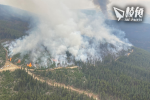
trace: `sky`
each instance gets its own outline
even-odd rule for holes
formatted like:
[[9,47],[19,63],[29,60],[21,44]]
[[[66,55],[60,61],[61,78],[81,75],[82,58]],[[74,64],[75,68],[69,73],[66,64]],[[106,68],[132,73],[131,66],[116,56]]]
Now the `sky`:
[[[115,5],[122,7],[126,7],[128,5],[141,5],[145,7],[147,11],[148,14],[150,14],[150,8],[149,3],[150,5],[150,0],[110,0],[110,2],[108,6],[108,9],[111,10],[112,10],[112,6]],[[65,1],[69,4],[67,5],[71,7],[68,8],[77,9],[95,9],[95,6],[92,1],[94,0],[71,0],[71,2],[67,2],[67,0],[62,0]],[[10,2],[8,3],[7,1],[11,1],[12,4],[13,1],[17,1],[20,2],[20,5],[16,5],[21,8],[22,5],[26,5],[21,3],[22,0],[0,0],[0,4],[6,4],[6,5],[10,4]]]

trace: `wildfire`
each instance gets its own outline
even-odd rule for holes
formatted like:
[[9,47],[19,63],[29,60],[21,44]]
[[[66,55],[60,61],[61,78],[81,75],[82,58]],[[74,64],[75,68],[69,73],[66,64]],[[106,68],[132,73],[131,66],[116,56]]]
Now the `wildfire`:
[[13,59],[11,58],[7,60],[11,61]]
[[29,67],[32,67],[32,64],[31,63],[26,65]]
[[21,62],[20,58],[17,63],[21,63]]

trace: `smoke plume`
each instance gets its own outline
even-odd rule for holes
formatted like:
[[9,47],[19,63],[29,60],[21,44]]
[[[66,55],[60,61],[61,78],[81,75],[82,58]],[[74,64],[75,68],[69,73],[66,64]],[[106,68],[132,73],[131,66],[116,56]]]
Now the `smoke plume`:
[[107,6],[110,2],[110,0],[93,0],[93,3],[100,8],[103,13],[105,16],[106,17],[108,17],[107,8]]
[[[128,41],[128,40],[124,38],[125,33],[119,30],[110,27],[105,24],[105,18],[104,18],[102,13],[96,12],[91,14],[83,12],[82,11],[70,8],[71,6],[71,2],[76,1],[74,0],[73,1],[67,0],[44,0],[40,1],[34,0],[5,0],[5,3],[11,6],[26,10],[35,14],[39,20],[36,24],[33,29],[28,30],[28,35],[14,41],[9,45],[10,56],[12,56],[19,53],[23,56],[27,54],[30,54],[30,59],[33,63],[37,63],[41,62],[42,67],[43,66],[47,66],[47,65],[51,58],[53,58],[59,61],[62,65],[68,63],[66,64],[71,64],[74,62],[67,62],[66,59],[67,59],[66,52],[67,51],[72,54],[72,59],[80,60],[85,61],[89,58],[91,59],[102,60],[103,56],[108,52],[115,55],[122,50],[127,50],[129,49],[131,45]],[[108,2],[107,0],[94,0],[95,5],[96,4],[98,3],[102,9],[102,10],[106,10],[106,6]],[[76,0],[77,1],[78,1],[76,6],[81,5],[85,5],[85,3],[81,4],[80,0]],[[115,32],[117,35],[112,34]],[[31,24],[33,24],[32,21]]]
[[107,12],[107,5],[111,2],[108,0],[93,0],[94,4],[100,7],[103,13],[106,14]]

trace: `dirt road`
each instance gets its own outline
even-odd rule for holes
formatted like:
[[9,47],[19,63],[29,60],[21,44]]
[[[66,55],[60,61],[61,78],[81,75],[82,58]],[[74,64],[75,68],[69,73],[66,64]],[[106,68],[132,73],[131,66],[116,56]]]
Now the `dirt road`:
[[[63,68],[67,69],[71,69],[78,68],[78,66],[73,66],[71,67],[58,67],[51,69],[47,69],[46,71],[52,71],[58,69],[63,69]],[[44,71],[46,70],[36,70],[39,71]],[[32,71],[34,71],[34,69],[29,69]]]
[[18,65],[15,65],[8,61],[7,60],[5,64],[0,70],[0,72],[8,70],[13,71],[17,69],[18,69],[22,68],[17,66]]
[[97,100],[99,100],[98,97],[99,96],[92,93],[82,90],[75,88],[71,86],[67,86],[64,84],[59,83],[55,82],[52,81],[54,80],[44,80],[44,78],[40,77],[37,76],[29,71],[28,70],[28,74],[34,77],[34,79],[36,79],[42,82],[43,82],[47,81],[45,82],[49,84],[47,85],[54,86],[63,87],[67,89],[69,89],[76,92],[80,94],[84,93],[86,95],[90,97],[92,97]]

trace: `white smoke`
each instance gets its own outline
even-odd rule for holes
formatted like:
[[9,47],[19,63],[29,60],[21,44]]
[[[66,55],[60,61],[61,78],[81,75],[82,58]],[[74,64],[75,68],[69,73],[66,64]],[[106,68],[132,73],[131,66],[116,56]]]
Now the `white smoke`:
[[[105,19],[101,13],[96,12],[92,14],[86,14],[79,10],[71,9],[69,4],[71,4],[72,0],[44,0],[40,1],[34,0],[25,0],[27,1],[22,0],[18,1],[19,0],[6,0],[5,3],[31,12],[36,14],[37,15],[39,19],[39,23],[32,29],[28,30],[29,35],[16,40],[9,45],[10,55],[11,56],[12,56],[20,52],[22,56],[26,54],[30,54],[30,59],[33,63],[37,63],[39,58],[41,58],[42,64],[43,66],[47,66],[47,62],[48,62],[50,57],[62,61],[66,62],[66,51],[68,51],[74,56],[76,60],[81,60],[86,62],[87,58],[96,59],[102,60],[103,54],[106,52],[108,52],[115,55],[122,50],[128,50],[128,49],[131,45],[126,38],[125,40],[124,37],[124,33],[121,31],[111,28],[105,24]],[[79,2],[78,3],[77,5],[84,5],[87,3],[82,3],[80,4],[79,0],[75,0]],[[105,47],[107,49],[103,49],[102,45],[104,45],[107,44]],[[113,32],[117,32],[118,34],[117,36],[113,34]]]

